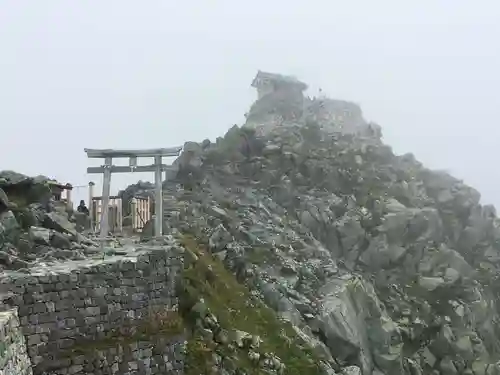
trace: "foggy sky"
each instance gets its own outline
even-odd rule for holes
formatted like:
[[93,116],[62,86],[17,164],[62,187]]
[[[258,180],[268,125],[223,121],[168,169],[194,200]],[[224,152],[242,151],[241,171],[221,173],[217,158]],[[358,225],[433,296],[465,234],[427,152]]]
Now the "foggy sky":
[[[198,141],[223,135],[232,124],[241,123],[256,94],[249,84],[258,69],[294,75],[311,85],[309,95],[315,95],[319,87],[331,97],[354,101],[361,105],[366,118],[382,125],[385,140],[399,153],[412,152],[428,166],[447,170],[479,190],[485,203],[493,202],[500,208],[500,172],[497,168],[500,108],[500,46],[500,4],[493,0],[422,0],[418,1],[384,0],[372,1],[300,0],[248,1],[91,0],[79,1],[57,0],[31,1],[0,0],[0,169],[11,169],[30,175],[44,174],[75,185],[84,185],[98,177],[85,175],[89,164],[83,148],[145,148],[177,146],[188,140]],[[141,174],[113,176],[113,192],[139,179],[152,180],[153,176]],[[86,190],[76,194],[86,197]]]

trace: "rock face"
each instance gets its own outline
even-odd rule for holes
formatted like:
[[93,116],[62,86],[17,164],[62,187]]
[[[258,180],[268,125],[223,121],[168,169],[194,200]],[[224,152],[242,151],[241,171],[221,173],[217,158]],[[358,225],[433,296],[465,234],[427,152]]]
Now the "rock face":
[[37,264],[67,259],[76,260],[84,259],[89,251],[93,254],[97,245],[79,233],[75,224],[76,218],[76,213],[68,211],[66,204],[52,201],[50,189],[46,183],[48,179],[41,176],[32,178],[10,171],[1,171],[0,176],[0,269],[25,270]]
[[0,322],[1,342],[2,340],[0,355],[0,372],[3,374],[28,375],[32,375],[31,363],[27,354],[24,337],[21,332],[19,321],[19,318],[15,309],[11,309],[4,311],[0,311]]
[[367,132],[369,125],[363,117],[361,109],[357,104],[351,102],[340,100],[336,100],[325,97],[308,98],[305,104],[305,110],[306,122],[316,123],[325,131],[331,133],[356,134],[362,132]]
[[[493,207],[479,205],[479,192],[450,175],[425,168],[410,154],[397,156],[381,140],[380,130],[360,120],[360,110],[349,125],[349,131],[340,131],[328,116],[287,120],[279,124],[263,119],[264,132],[235,127],[216,142],[198,147],[199,162],[191,165],[190,172],[165,183],[165,196],[176,203],[167,205],[165,214],[171,231],[189,233],[207,243],[210,251],[282,318],[288,320],[316,351],[327,355],[337,372],[368,375],[483,374],[500,374],[499,305],[500,224]],[[273,99],[271,94],[259,100]]]
[[253,81],[251,86],[256,88],[258,98],[246,116],[247,117],[246,126],[258,129],[261,132],[265,132],[269,127],[263,125],[270,124],[281,125],[283,122],[300,120],[304,116],[305,100],[303,92],[308,86],[294,77],[278,74],[259,71]]

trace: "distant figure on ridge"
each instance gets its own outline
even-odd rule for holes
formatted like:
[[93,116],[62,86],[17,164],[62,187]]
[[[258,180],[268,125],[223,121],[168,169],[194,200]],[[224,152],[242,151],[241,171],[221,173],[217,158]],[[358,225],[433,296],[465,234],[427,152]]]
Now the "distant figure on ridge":
[[79,206],[77,207],[77,211],[84,214],[89,215],[89,211],[85,204],[84,200],[81,200]]

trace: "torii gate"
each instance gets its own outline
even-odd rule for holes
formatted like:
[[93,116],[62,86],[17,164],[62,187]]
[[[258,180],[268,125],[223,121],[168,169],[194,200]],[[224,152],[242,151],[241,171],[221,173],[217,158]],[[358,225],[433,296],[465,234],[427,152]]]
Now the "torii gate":
[[[145,172],[155,172],[155,211],[156,215],[155,226],[155,232],[156,236],[161,236],[163,228],[162,191],[162,172],[170,169],[173,167],[162,164],[162,157],[170,157],[179,156],[183,147],[174,147],[172,148],[146,149],[134,149],[130,150],[122,149],[83,149],[89,158],[97,158],[105,160],[104,165],[97,167],[87,167],[87,173],[92,174],[103,174],[102,213],[100,227],[100,237],[103,238],[107,236],[109,227],[108,218],[108,209],[110,193],[111,173],[118,173]],[[129,158],[129,166],[120,166],[112,165],[113,158]],[[139,166],[137,164],[137,158],[145,158],[143,157],[154,158],[154,164]]]

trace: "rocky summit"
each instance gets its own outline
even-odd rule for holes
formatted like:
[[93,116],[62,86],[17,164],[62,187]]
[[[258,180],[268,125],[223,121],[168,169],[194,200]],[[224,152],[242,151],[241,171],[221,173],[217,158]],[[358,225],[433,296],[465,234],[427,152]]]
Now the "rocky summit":
[[435,374],[500,374],[499,318],[497,304],[500,251],[500,223],[493,207],[480,205],[480,193],[447,173],[427,169],[410,154],[396,155],[382,140],[380,127],[363,120],[360,109],[355,104],[324,98],[306,99],[298,109],[297,100],[281,101],[269,94],[254,103],[244,127],[234,127],[214,143],[189,144],[179,161],[177,177],[165,183],[167,229],[190,234],[221,261],[230,271],[281,318],[289,322],[297,333],[339,373],[368,375]]
[[[184,265],[176,286],[183,329],[187,332],[183,372],[187,374],[303,374],[386,375],[500,375],[499,307],[500,225],[494,207],[480,205],[480,193],[449,174],[428,169],[409,154],[397,155],[383,141],[380,126],[365,121],[360,108],[353,103],[325,98],[305,98],[300,89],[290,89],[294,81],[287,76],[286,84],[259,86],[259,98],[250,109],[244,126],[235,126],[214,142],[186,143],[172,173],[164,183],[164,232],[170,244],[184,251]],[[53,208],[33,225],[25,226],[36,239],[40,232],[48,245],[63,234],[72,257],[95,251],[91,243],[86,244],[77,234],[54,225]],[[6,237],[16,218],[3,208],[0,233],[10,253],[3,249],[3,257],[12,264],[30,259],[11,260],[19,251],[19,235],[11,241]],[[147,195],[153,186],[143,183],[127,188],[123,194],[133,196],[136,189]],[[151,224],[142,233],[143,243],[154,242]],[[5,209],[9,199],[2,194],[0,201]]]

